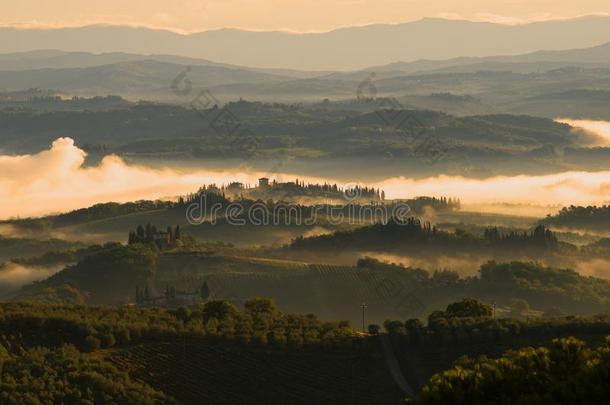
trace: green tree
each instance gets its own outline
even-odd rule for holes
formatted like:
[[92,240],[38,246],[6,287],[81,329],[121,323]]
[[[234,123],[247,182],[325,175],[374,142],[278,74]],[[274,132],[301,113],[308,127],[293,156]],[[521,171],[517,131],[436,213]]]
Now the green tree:
[[406,334],[406,330],[403,323],[401,321],[395,320],[388,320],[384,321],[384,327],[387,332],[388,333],[394,335],[404,335]]
[[202,314],[204,322],[207,322],[212,319],[223,320],[235,317],[238,313],[238,309],[228,302],[224,301],[213,300],[208,302],[203,306]]
[[184,306],[180,306],[176,311],[175,313],[177,318],[178,319],[184,322],[188,321],[191,315],[191,310],[188,308]]
[[246,301],[244,305],[245,313],[255,318],[264,315],[268,315],[272,316],[278,313],[278,309],[275,303],[272,299],[266,298],[262,298],[259,297]]
[[487,317],[491,316],[493,312],[492,307],[481,302],[475,299],[470,298],[466,298],[462,300],[448,305],[445,312],[447,317],[450,318],[455,317],[459,318],[466,317]]
[[606,403],[610,392],[608,377],[610,373],[610,336],[604,345],[595,349],[588,348],[584,342],[574,338],[554,339],[550,347],[528,348],[508,352],[499,359],[480,358],[479,360],[461,360],[454,367],[433,376],[424,387],[419,397],[408,402],[420,404],[460,403],[469,404],[485,404],[489,403],[506,404],[569,404]]
[[211,291],[207,283],[208,282],[204,282],[201,287],[200,290],[200,295],[203,300],[207,300],[210,296]]

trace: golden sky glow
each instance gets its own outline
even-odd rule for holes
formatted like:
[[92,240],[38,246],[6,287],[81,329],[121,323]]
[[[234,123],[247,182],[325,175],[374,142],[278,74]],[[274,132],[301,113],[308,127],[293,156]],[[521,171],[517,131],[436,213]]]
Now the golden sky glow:
[[285,30],[302,32],[325,31],[339,27],[377,23],[394,23],[415,20],[425,17],[436,17],[514,23],[581,16],[591,14],[610,14],[610,4],[608,0],[427,0],[106,0],[102,1],[94,0],[22,0],[16,1],[0,0],[0,25],[16,25],[40,27],[78,26],[103,23],[158,27],[190,32],[229,27],[234,27],[255,30]]

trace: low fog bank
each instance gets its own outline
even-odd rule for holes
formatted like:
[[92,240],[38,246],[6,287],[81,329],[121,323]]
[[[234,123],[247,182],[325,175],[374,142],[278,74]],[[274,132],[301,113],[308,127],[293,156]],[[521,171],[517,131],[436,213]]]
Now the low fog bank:
[[574,127],[573,131],[576,133],[583,133],[595,141],[595,146],[610,146],[610,122],[606,121],[588,120],[564,118],[556,118],[555,122],[563,123]]
[[8,262],[0,264],[0,294],[9,294],[16,291],[24,285],[45,279],[62,270],[65,266],[64,264],[45,267],[33,266],[26,266],[8,261]]
[[[448,196],[459,197],[464,205],[486,204],[490,206],[506,204],[520,206],[552,206],[578,204],[585,205],[605,203],[610,199],[610,171],[602,172],[566,172],[547,175],[533,176],[526,175],[514,176],[497,176],[486,179],[475,179],[458,176],[447,176],[443,175],[421,180],[416,180],[400,177],[386,180],[376,185],[385,190],[387,198],[404,198],[407,193],[411,195]],[[509,213],[513,211],[508,205],[503,211]]]
[[[308,183],[344,183],[333,180],[332,176],[325,178],[305,177],[287,173],[281,174],[249,171],[245,168],[232,170],[214,171],[203,168],[175,169],[155,169],[148,167],[128,164],[120,158],[112,155],[104,157],[98,166],[88,167],[84,165],[86,154],[69,138],[60,138],[54,142],[50,149],[37,154],[16,156],[0,155],[0,193],[2,200],[0,207],[0,218],[39,216],[52,213],[63,212],[104,202],[124,202],[145,199],[155,199],[193,192],[204,184],[226,184],[233,181],[238,181],[248,184],[256,184],[258,177],[266,176],[281,181],[291,181],[296,177]],[[411,198],[419,196],[443,196],[458,197],[465,204],[493,207],[494,212],[521,215],[527,210],[531,216],[549,213],[543,208],[534,207],[601,204],[610,200],[610,171],[600,172],[567,172],[545,175],[497,176],[485,179],[479,179],[442,175],[421,179],[398,176],[367,185],[385,190],[387,198]],[[357,178],[349,184],[358,183]]]
[[266,174],[257,172],[219,171],[215,172],[202,169],[186,171],[175,169],[153,169],[149,167],[128,164],[116,155],[105,156],[97,166],[84,166],[86,153],[75,145],[71,138],[60,138],[53,143],[50,149],[37,154],[16,156],[8,155],[0,155],[0,193],[3,199],[0,209],[0,219],[39,216],[68,211],[105,202],[125,202],[146,199],[151,200],[193,192],[202,185],[214,183],[219,184],[238,181],[248,184],[255,184],[258,178]]
[[525,218],[530,218],[533,220],[543,218],[550,214],[555,214],[563,208],[564,204],[558,205],[540,205],[532,204],[498,203],[468,203],[466,204],[462,204],[461,211],[465,212],[507,215]]
[[587,276],[606,279],[610,280],[610,261],[603,259],[592,259],[590,260],[576,263],[573,269],[582,275]]
[[0,224],[0,238],[20,238],[44,241],[52,239],[56,239],[64,241],[86,244],[103,244],[109,242],[126,242],[127,238],[126,233],[121,231],[102,233],[91,233],[75,232],[68,228],[62,230],[50,228],[41,229],[15,226],[8,224]]
[[419,268],[426,270],[431,274],[435,271],[442,270],[450,270],[458,273],[462,277],[477,275],[480,266],[492,259],[489,257],[474,257],[470,255],[442,256],[423,258],[386,254],[375,252],[363,252],[360,257],[370,257],[385,262],[400,264],[406,267]]
[[[442,256],[429,257],[425,258],[404,256],[380,253],[376,252],[363,252],[360,257],[369,257],[386,262],[400,264],[406,267],[419,268],[426,270],[431,274],[435,271],[440,270],[448,270],[456,272],[462,277],[475,276],[479,274],[479,270],[482,265],[494,259],[492,256],[474,256],[470,255]],[[537,261],[548,267],[572,269],[582,275],[610,280],[610,260],[597,258],[583,261],[566,259],[566,260],[551,260],[541,259]],[[523,258],[519,261],[532,261]],[[499,262],[506,262],[506,260],[495,260]]]

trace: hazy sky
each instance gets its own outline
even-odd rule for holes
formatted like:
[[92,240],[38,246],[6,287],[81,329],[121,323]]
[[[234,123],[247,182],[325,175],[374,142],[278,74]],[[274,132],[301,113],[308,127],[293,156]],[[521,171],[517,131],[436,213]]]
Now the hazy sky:
[[567,18],[590,14],[610,14],[610,1],[606,0],[383,0],[102,0],[22,0],[16,1],[0,0],[0,25],[53,26],[77,26],[95,23],[123,24],[158,27],[184,31],[198,31],[226,27],[235,27],[256,30],[324,31],[343,26],[362,25],[379,22],[388,23],[415,20],[424,17],[439,17],[514,23],[559,18]]

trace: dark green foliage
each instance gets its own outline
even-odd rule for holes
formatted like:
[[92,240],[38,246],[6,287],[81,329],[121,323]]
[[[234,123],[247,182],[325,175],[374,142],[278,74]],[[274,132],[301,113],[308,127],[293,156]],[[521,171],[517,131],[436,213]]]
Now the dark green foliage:
[[69,266],[64,270],[44,281],[25,286],[20,293],[23,298],[32,299],[47,295],[44,290],[50,287],[54,288],[67,284],[77,289],[83,293],[89,293],[94,304],[98,295],[102,294],[106,297],[106,301],[122,302],[133,296],[133,292],[138,285],[145,285],[156,269],[157,253],[154,246],[138,244],[127,246],[116,244],[107,244],[101,249],[85,257],[75,265]]
[[610,205],[596,206],[572,206],[562,208],[556,215],[550,215],[539,222],[547,226],[552,226],[560,228],[570,228],[578,230],[586,230],[602,232],[610,231]]
[[[242,256],[209,254],[208,250],[197,253],[158,252],[153,245],[134,244],[129,246],[109,245],[46,280],[25,286],[16,298],[52,302],[60,302],[52,296],[62,296],[57,291],[42,292],[49,288],[68,292],[67,285],[84,297],[87,304],[144,303],[151,305],[165,305],[167,298],[174,301],[169,306],[173,308],[196,301],[231,297],[234,303],[259,295],[270,297],[283,304],[285,310],[293,312],[313,312],[330,319],[348,319],[355,323],[360,321],[359,312],[354,311],[354,291],[364,291],[380,299],[368,303],[367,318],[368,322],[381,324],[386,318],[405,319],[412,317],[425,318],[432,308],[443,308],[450,302],[469,297],[500,307],[508,307],[514,299],[522,299],[528,302],[533,311],[543,311],[554,306],[569,314],[593,314],[610,308],[610,282],[600,278],[583,276],[572,270],[554,268],[531,262],[487,263],[482,265],[478,276],[460,278],[455,271],[441,270],[431,274],[425,270],[384,262],[371,258],[361,258],[354,267],[322,266],[291,262],[260,260]],[[180,281],[185,275],[202,281],[185,283]],[[75,303],[84,302],[76,295],[65,302]],[[185,293],[189,296],[188,301],[180,299]],[[188,270],[177,272],[181,267]],[[212,246],[214,250],[223,248]]]
[[109,203],[97,204],[87,208],[80,209],[64,214],[59,215],[53,219],[53,226],[58,227],[67,226],[75,224],[135,213],[150,211],[171,207],[171,202],[159,201],[151,201],[141,200],[141,201],[122,203]]
[[[78,145],[105,144],[109,152],[116,152],[162,156],[166,154],[185,158],[224,157],[248,157],[253,146],[247,142],[230,143],[208,124],[218,113],[207,111],[207,119],[202,119],[199,111],[176,106],[141,103],[128,109],[98,112],[60,112],[50,113],[26,111],[16,112],[4,111],[0,113],[0,124],[4,129],[5,145],[17,144],[32,150],[39,150],[40,146],[67,133],[72,134]],[[290,148],[284,138],[292,138],[294,152],[307,157],[329,156],[333,158],[360,156],[383,156],[387,151],[396,156],[405,155],[410,149],[403,132],[392,122],[384,123],[375,111],[379,107],[378,103],[364,103],[364,111],[350,111],[350,104],[340,103],[332,108],[318,106],[238,101],[225,106],[243,122],[247,122],[250,130],[258,136],[257,153],[264,157],[280,153]],[[497,115],[469,117],[455,117],[440,112],[406,110],[423,127],[434,131],[435,137],[451,146],[458,142],[467,146],[471,154],[485,155],[484,151],[491,149],[499,155],[505,150],[528,151],[550,144],[561,146],[577,146],[577,140],[567,127],[548,119],[523,116]],[[353,96],[353,83],[346,81],[344,85],[349,87],[346,91]],[[23,138],[27,140],[25,145],[16,142]],[[384,137],[378,136],[382,129]]]
[[[222,381],[230,375],[237,377],[247,371],[261,373],[272,364],[283,367],[282,373],[289,372],[293,379],[312,379],[314,385],[323,384],[320,393],[313,395],[309,401],[322,401],[317,395],[329,395],[330,363],[339,362],[342,374],[336,383],[349,390],[352,379],[392,381],[390,377],[377,371],[371,374],[374,360],[375,337],[360,337],[344,322],[323,322],[311,315],[293,315],[281,313],[273,302],[263,297],[245,302],[243,312],[223,301],[212,301],[195,310],[181,308],[175,310],[71,306],[61,306],[19,303],[0,304],[0,363],[3,367],[1,395],[16,395],[0,402],[17,403],[27,402],[20,395],[30,395],[34,398],[53,398],[59,403],[73,403],[68,395],[95,395],[99,403],[129,403],[172,402],[166,395],[140,383],[135,383],[125,372],[132,369],[138,379],[177,398],[192,398],[197,395],[218,398],[230,392],[226,386],[203,387],[203,391],[194,393],[202,381]],[[487,317],[457,317],[445,317],[444,325],[437,329],[424,327],[419,320],[389,321],[384,324],[395,342],[413,342],[419,346],[427,343],[438,347],[446,336],[453,336],[457,344],[465,339],[495,344],[500,339],[543,334],[557,336],[578,332],[601,334],[610,332],[610,320],[606,317],[565,319],[549,321],[525,322],[508,319],[494,320]],[[575,360],[580,361],[578,350],[570,349],[549,355],[559,373],[567,374]],[[30,370],[33,381],[44,381],[55,388],[44,392],[37,386],[17,384],[14,375],[24,375],[24,369]],[[272,391],[284,393],[284,386],[294,385],[274,375]],[[259,392],[266,376],[257,377],[255,385],[239,384],[248,392]],[[379,327],[371,324],[368,331],[372,334],[379,334]],[[292,370],[296,361],[300,367],[318,367],[305,370]],[[121,371],[107,363],[103,358],[109,358]],[[460,350],[459,345],[450,344],[451,349]],[[219,372],[223,378],[210,378]],[[386,398],[380,392],[373,397]],[[138,369],[132,360],[143,367]],[[360,360],[353,357],[358,352]],[[139,396],[135,401],[130,395]]]
[[204,282],[201,287],[200,290],[200,295],[203,300],[207,300],[209,297],[211,292],[207,282]]
[[234,306],[229,303],[225,301],[210,301],[205,304],[203,311],[203,321],[207,322],[213,319],[216,320],[222,320],[229,319],[236,315],[238,311]]
[[[0,403],[36,403],[36,399],[50,403],[100,403],[137,404],[172,402],[170,395],[183,403],[279,403],[295,403],[328,401],[343,403],[351,397],[350,388],[359,393],[367,391],[356,387],[365,383],[385,387],[381,398],[396,397],[395,387],[385,372],[383,363],[345,322],[324,322],[312,315],[282,314],[271,300],[258,298],[245,303],[243,311],[216,300],[196,310],[180,308],[176,311],[127,307],[102,307],[62,306],[19,303],[0,304],[0,370]],[[365,403],[381,396],[377,393],[368,393]],[[30,351],[38,356],[35,361],[30,359]],[[45,353],[43,358],[36,353]]]
[[[241,183],[232,183],[225,187],[220,188],[222,195],[235,200],[239,200],[248,199],[258,201],[282,201],[291,202],[324,200],[331,201],[346,202],[346,196],[355,196],[349,200],[353,203],[359,202],[366,203],[373,201],[381,201],[382,191],[371,187],[355,185],[351,187],[343,188],[339,185],[335,184],[307,184],[303,181],[297,179],[293,182],[280,182],[273,180],[267,184],[260,185],[257,187],[248,187]],[[438,199],[429,199],[431,207],[434,201],[439,203],[434,207],[441,209],[460,205],[456,200],[455,205],[450,205],[446,200],[443,206]]]
[[56,349],[38,348],[17,351],[2,360],[2,372],[0,376],[0,402],[4,404],[47,403],[52,404],[87,403],[144,404],[175,403],[169,397],[147,385],[132,380],[126,372],[120,371],[113,365],[99,358],[81,353],[72,346],[63,346]]
[[128,237],[128,245],[136,244],[140,243],[156,245],[159,249],[165,249],[175,247],[177,242],[182,238],[179,225],[177,225],[175,232],[169,225],[165,231],[160,230],[155,226],[147,223],[145,227],[138,226],[135,231],[130,231]]
[[606,403],[610,392],[608,381],[610,374],[610,336],[604,345],[596,349],[588,348],[584,342],[574,338],[555,339],[549,348],[526,348],[509,352],[503,357],[499,359],[464,360],[453,368],[433,376],[414,403],[421,404],[459,403],[476,404],[485,404],[489,403],[504,404],[521,403],[525,404],[588,403]]
[[87,256],[103,250],[105,247],[98,245],[91,245],[91,246],[74,250],[64,250],[47,252],[39,256],[27,258],[17,258],[11,259],[11,262],[27,266],[50,266],[60,264],[65,264],[74,263],[82,259]]
[[464,345],[486,343],[497,345],[503,342],[519,341],[526,342],[530,340],[537,341],[558,337],[574,335],[585,337],[592,337],[610,334],[610,315],[598,315],[590,317],[561,316],[554,312],[553,316],[533,318],[491,318],[491,308],[475,300],[467,299],[456,303],[449,304],[447,308],[451,308],[451,312],[437,310],[430,313],[426,327],[419,319],[410,319],[404,322],[397,320],[386,320],[384,324],[387,332],[400,347],[409,348],[445,346],[449,348]]
[[10,259],[26,259],[42,255],[51,252],[59,252],[72,250],[83,246],[79,243],[70,242],[56,239],[50,239],[46,240],[23,238],[8,238],[0,235],[0,263],[1,263]]
[[35,289],[28,292],[27,298],[30,300],[42,303],[53,304],[66,304],[83,305],[87,300],[88,294],[69,284],[60,284],[58,285]]
[[270,299],[266,298],[262,298],[258,297],[260,298],[255,298],[248,301],[244,304],[245,313],[249,315],[254,318],[266,316],[275,316],[279,311],[274,301]]
[[[603,279],[583,276],[573,270],[565,269],[555,269],[535,263],[527,263],[519,262],[503,263],[489,262],[480,268],[480,278],[472,280],[472,291],[476,292],[476,296],[488,300],[494,300],[507,305],[515,298],[525,299],[533,308],[547,308],[552,305],[557,306],[564,310],[579,314],[585,307],[601,309],[610,303],[610,282]],[[549,304],[561,295],[570,301],[571,305],[563,304],[558,299],[556,304]]]
[[192,313],[190,309],[186,307],[182,306],[175,311],[175,314],[176,318],[184,322],[188,321]]
[[547,252],[557,251],[560,245],[554,233],[543,226],[538,226],[530,232],[520,232],[500,233],[497,228],[488,228],[481,237],[456,228],[455,233],[438,229],[427,222],[422,222],[419,218],[412,217],[405,219],[390,218],[388,221],[347,231],[341,231],[330,234],[306,238],[300,237],[294,240],[287,252],[295,252],[306,251],[310,252],[343,251],[377,251],[397,253],[407,253],[421,255],[425,253],[434,254],[441,252],[449,254],[462,253],[492,253],[498,255],[506,255],[510,253],[522,255],[529,255],[537,257]]
[[450,318],[455,317],[461,318],[466,317],[488,317],[492,315],[492,310],[491,306],[482,303],[475,299],[467,298],[459,302],[453,303],[448,305],[445,312],[446,316]]
[[384,323],[384,329],[385,329],[387,333],[391,334],[400,335],[404,335],[406,332],[405,326],[404,326],[403,322],[394,320],[386,320]]
[[421,331],[424,327],[423,323],[418,319],[410,319],[405,322],[405,326],[408,333],[413,333]]
[[90,352],[100,349],[101,345],[101,339],[97,337],[90,335],[85,338],[84,348],[85,351]]
[[37,229],[65,227],[82,223],[136,213],[151,211],[168,208],[172,206],[172,202],[158,201],[151,201],[141,200],[141,201],[122,203],[109,203],[97,204],[90,207],[71,211],[67,213],[39,218],[32,218],[6,221],[6,222],[18,224],[20,227]]
[[283,346],[288,343],[295,346],[328,345],[350,345],[356,335],[346,322],[324,322],[312,315],[294,315],[280,313],[273,302],[267,299],[258,298],[245,303],[246,310],[242,312],[225,301],[211,301],[205,304],[201,310],[193,311],[185,307],[172,311],[157,309],[105,308],[17,303],[0,304],[0,335],[21,336],[22,344],[33,347],[39,345],[54,347],[64,344],[72,344],[83,350],[89,351],[123,345],[189,336],[204,340],[209,338],[249,342]]
[[[459,278],[456,272],[444,271],[430,274],[420,269],[406,268],[399,265],[380,262],[371,258],[365,258],[358,261],[358,268],[362,269],[362,277],[366,278],[368,274],[384,274],[385,279],[391,281],[390,290],[395,291],[397,297],[415,297],[422,305],[431,310],[437,302],[445,303],[449,300],[458,300],[464,297],[471,297],[486,304],[473,304],[473,312],[469,315],[467,309],[460,315],[461,304],[451,308],[450,313],[442,315],[446,317],[460,316],[492,316],[490,304],[495,303],[499,306],[510,306],[516,299],[525,300],[532,309],[543,310],[554,307],[567,313],[578,314],[593,314],[610,308],[610,281],[599,278],[583,276],[572,270],[547,267],[537,263],[525,262],[498,263],[491,261],[482,266],[478,277]],[[377,283],[370,288],[381,288],[383,284]],[[399,302],[398,299],[389,303]]]

